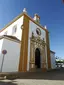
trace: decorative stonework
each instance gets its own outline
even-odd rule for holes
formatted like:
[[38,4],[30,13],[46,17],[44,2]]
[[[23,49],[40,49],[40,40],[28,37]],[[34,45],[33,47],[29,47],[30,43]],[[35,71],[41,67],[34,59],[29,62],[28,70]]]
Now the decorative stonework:
[[46,43],[45,43],[44,39],[42,39],[38,36],[39,37],[35,37],[33,31],[32,33],[32,37],[30,39],[30,69],[34,69],[35,70],[36,69],[35,62],[35,51],[37,47],[40,51],[41,59],[41,68],[46,68],[46,58],[45,47]]
[[41,35],[41,31],[38,27],[36,30],[36,33],[39,35]]

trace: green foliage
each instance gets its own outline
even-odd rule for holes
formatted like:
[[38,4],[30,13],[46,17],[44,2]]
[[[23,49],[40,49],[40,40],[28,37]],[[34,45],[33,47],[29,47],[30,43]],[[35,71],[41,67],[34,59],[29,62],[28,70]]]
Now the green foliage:
[[64,61],[59,60],[57,61],[55,62],[57,63],[64,63]]

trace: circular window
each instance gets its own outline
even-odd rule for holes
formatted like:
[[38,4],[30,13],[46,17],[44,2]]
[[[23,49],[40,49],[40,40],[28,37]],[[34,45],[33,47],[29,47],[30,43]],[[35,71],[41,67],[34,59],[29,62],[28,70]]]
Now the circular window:
[[41,31],[38,27],[36,30],[36,33],[39,35],[41,35]]

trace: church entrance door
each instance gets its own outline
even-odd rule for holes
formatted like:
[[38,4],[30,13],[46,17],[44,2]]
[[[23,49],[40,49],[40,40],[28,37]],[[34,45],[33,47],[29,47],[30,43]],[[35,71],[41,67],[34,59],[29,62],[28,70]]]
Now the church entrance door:
[[40,68],[41,67],[40,62],[40,52],[39,48],[36,48],[35,53],[35,64],[36,68]]

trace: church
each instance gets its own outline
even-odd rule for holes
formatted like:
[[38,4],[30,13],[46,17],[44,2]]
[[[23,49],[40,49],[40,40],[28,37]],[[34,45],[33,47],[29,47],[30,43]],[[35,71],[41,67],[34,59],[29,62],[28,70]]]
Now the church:
[[[2,29],[0,31],[0,72],[36,72],[38,70],[42,70],[40,71],[44,72],[51,69],[55,69],[56,65],[55,64],[55,52],[51,51],[50,48],[49,37],[49,33],[46,26],[41,26],[40,21],[40,16],[37,14],[34,15],[34,18],[31,18],[27,13],[26,9],[24,7],[23,12],[24,13],[22,13],[13,20]],[[6,54],[3,54],[4,49],[6,52]]]

